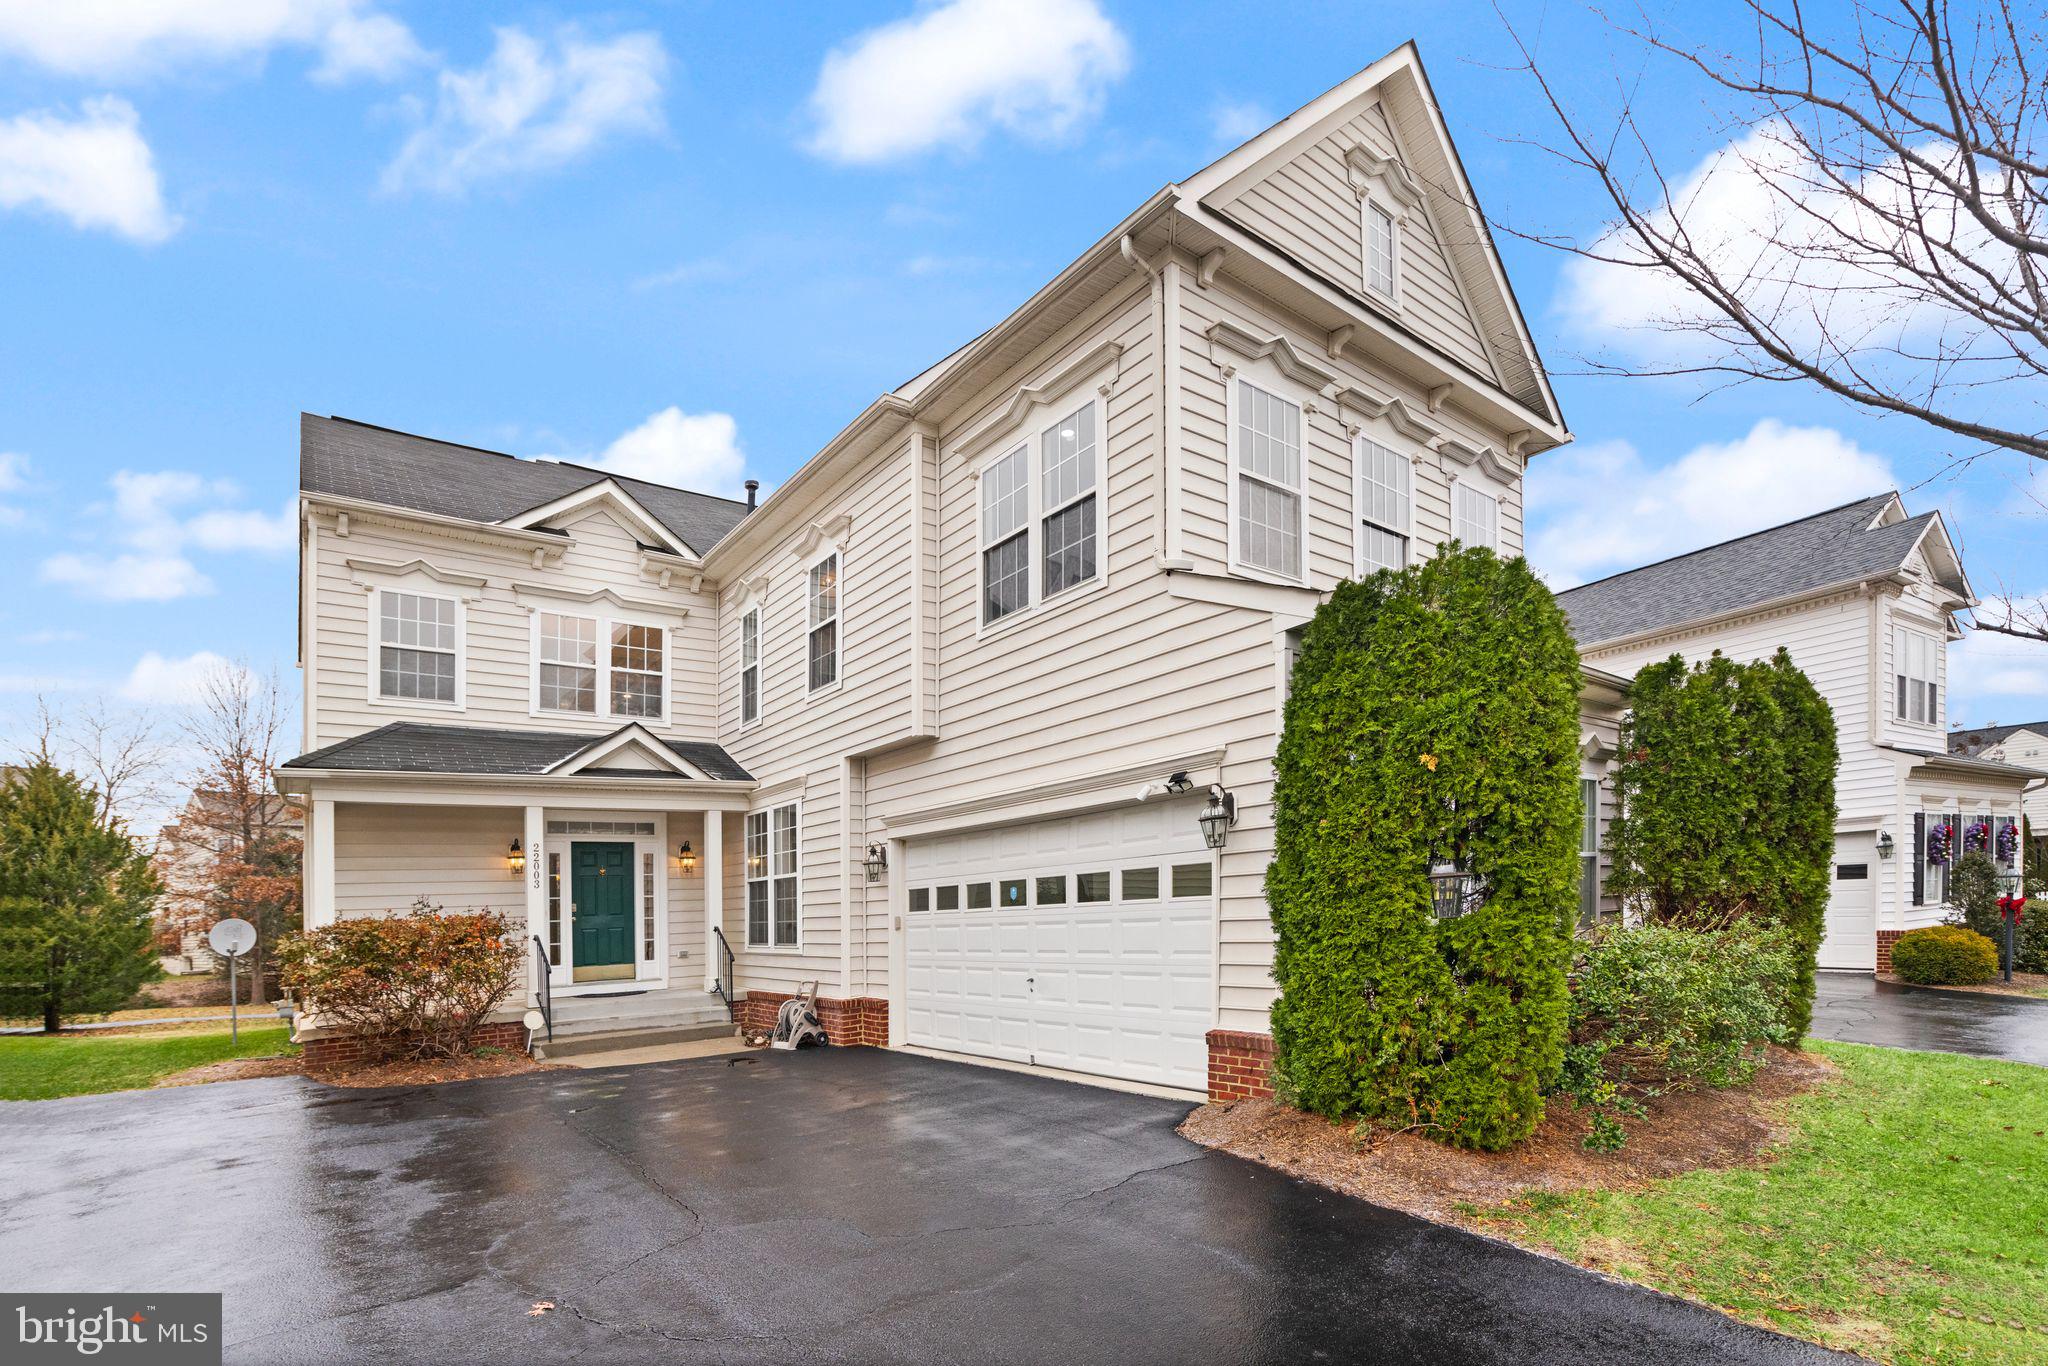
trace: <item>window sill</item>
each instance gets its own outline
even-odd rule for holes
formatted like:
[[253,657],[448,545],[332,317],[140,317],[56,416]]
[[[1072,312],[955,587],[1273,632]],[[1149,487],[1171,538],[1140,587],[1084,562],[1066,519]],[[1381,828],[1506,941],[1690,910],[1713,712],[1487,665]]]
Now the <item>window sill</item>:
[[404,710],[427,710],[460,714],[466,710],[465,701],[445,702],[421,699],[388,698],[381,696],[374,696],[367,699],[370,706],[383,709]]
[[1050,599],[1043,599],[1031,606],[1012,613],[994,622],[977,625],[977,638],[990,638],[1059,612],[1107,588],[1107,574],[1098,574],[1094,578],[1063,590]]
[[1278,572],[1259,569],[1232,560],[1228,562],[1228,572],[1234,577],[1283,587],[1307,589],[1311,586],[1306,577],[1289,577]]
[[744,946],[743,952],[776,955],[793,955],[801,952],[803,947],[800,943],[795,945],[783,945],[779,946],[748,944]]
[[842,676],[831,684],[815,689],[807,689],[805,696],[805,701],[827,698],[841,691],[844,681]]

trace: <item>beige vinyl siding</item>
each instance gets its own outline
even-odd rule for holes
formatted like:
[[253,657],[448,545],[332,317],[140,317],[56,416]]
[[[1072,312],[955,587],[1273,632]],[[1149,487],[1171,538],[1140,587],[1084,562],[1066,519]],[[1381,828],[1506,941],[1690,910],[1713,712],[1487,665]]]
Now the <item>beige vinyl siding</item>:
[[[669,986],[691,989],[701,988],[706,975],[704,918],[705,898],[704,812],[672,812],[667,815],[667,844],[660,861],[665,864],[667,884],[668,964]],[[687,840],[698,857],[696,872],[686,876],[680,870],[676,852]]]
[[421,897],[445,911],[495,910],[523,929],[527,910],[522,880],[509,869],[509,843],[521,836],[523,815],[518,807],[401,806],[342,802],[335,809],[335,901],[338,915],[345,918],[406,911]]
[[[1219,211],[1328,280],[1361,297],[1379,298],[1365,287],[1360,199],[1350,183],[1345,159],[1352,147],[1363,146],[1380,159],[1399,156],[1389,126],[1379,106],[1371,105],[1297,156],[1219,207]],[[1494,370],[1427,209],[1412,206],[1400,216],[1397,295],[1399,311],[1420,335],[1487,378],[1496,377]]]
[[[514,584],[542,585],[568,594],[608,587],[623,597],[668,605],[675,619],[649,612],[667,626],[666,657],[669,690],[663,718],[646,722],[655,733],[680,739],[715,739],[716,603],[707,593],[690,593],[676,577],[666,591],[639,570],[639,554],[633,535],[606,510],[591,508],[564,525],[574,543],[558,562],[536,569],[528,549],[487,544],[437,533],[425,526],[398,528],[353,518],[348,536],[338,536],[333,514],[315,513],[318,544],[314,640],[314,713],[307,730],[312,749],[397,721],[606,733],[624,722],[608,716],[531,715],[532,633],[529,603],[540,599],[515,592]],[[486,579],[480,596],[465,607],[464,708],[369,700],[373,594],[357,583],[349,561],[403,564],[422,559],[441,572]],[[421,581],[405,590],[461,597],[480,591],[468,586]],[[610,606],[567,601],[561,611],[602,616]],[[368,570],[361,576],[375,582],[385,576]]]

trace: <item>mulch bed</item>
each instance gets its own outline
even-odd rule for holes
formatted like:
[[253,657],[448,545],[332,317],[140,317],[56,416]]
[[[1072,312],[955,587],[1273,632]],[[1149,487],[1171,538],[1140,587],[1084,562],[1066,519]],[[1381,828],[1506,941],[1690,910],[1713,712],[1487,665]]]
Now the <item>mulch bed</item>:
[[413,1086],[561,1069],[567,1064],[537,1062],[524,1053],[506,1053],[456,1059],[398,1060],[341,1068],[309,1069],[299,1056],[229,1059],[173,1073],[155,1083],[159,1088],[288,1075],[303,1075],[332,1086],[355,1089]]
[[1978,985],[1952,985],[1932,986],[1908,982],[1894,974],[1879,974],[1876,980],[1894,985],[1909,986],[1919,989],[2040,998],[2048,993],[2048,974],[2015,972],[2009,985],[2000,980]]
[[1179,1128],[1184,1137],[1371,1202],[1469,1228],[1483,1227],[1476,1213],[1527,1192],[1623,1188],[1697,1169],[1762,1163],[1779,1135],[1780,1102],[1830,1080],[1836,1069],[1820,1056],[1773,1048],[1768,1063],[1749,1087],[1691,1092],[1649,1100],[1647,1118],[1627,1120],[1628,1142],[1620,1153],[1587,1152],[1582,1142],[1590,1128],[1590,1115],[1565,1098],[1553,1098],[1535,1135],[1509,1152],[1493,1154],[1455,1149],[1412,1133],[1354,1128],[1263,1100],[1213,1103],[1196,1109]]

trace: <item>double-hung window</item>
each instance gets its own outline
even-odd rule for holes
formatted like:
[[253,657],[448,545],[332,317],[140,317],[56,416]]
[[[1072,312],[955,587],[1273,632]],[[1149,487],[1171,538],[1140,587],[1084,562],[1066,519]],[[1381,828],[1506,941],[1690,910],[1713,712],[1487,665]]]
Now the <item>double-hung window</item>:
[[1902,628],[1895,632],[1894,657],[1894,701],[1896,718],[1913,724],[1934,725],[1939,724],[1939,682],[1940,646],[1934,638],[1923,633]]
[[761,670],[760,607],[747,610],[741,620],[741,658],[740,691],[741,722],[743,726],[752,724],[759,719],[761,696]]
[[1365,203],[1364,226],[1365,248],[1365,282],[1370,290],[1390,300],[1396,295],[1398,227],[1394,215],[1383,206],[1368,199]]
[[1601,827],[1600,822],[1600,784],[1598,778],[1582,777],[1580,783],[1582,802],[1582,816],[1580,845],[1579,922],[1581,926],[1591,926],[1598,921],[1600,894],[1598,867]]
[[1100,522],[1100,413],[1092,399],[988,463],[981,474],[982,623],[989,625],[1101,577]]
[[1234,445],[1237,561],[1245,568],[1300,582],[1303,576],[1304,561],[1302,407],[1241,377],[1235,381]]
[[797,804],[791,803],[747,814],[745,832],[745,862],[747,893],[747,942],[750,947],[795,947],[798,943]]
[[454,599],[389,590],[378,591],[377,695],[384,699],[456,704],[458,668],[458,604]]
[[814,692],[829,688],[839,680],[839,554],[835,551],[813,565],[808,573],[808,690]]
[[1453,484],[1453,531],[1455,538],[1468,548],[1477,547],[1497,549],[1499,544],[1498,522],[1499,516],[1498,498],[1491,493],[1461,481]]
[[667,673],[664,628],[569,613],[543,611],[536,613],[535,708],[540,712],[598,716],[602,698],[604,714],[621,719],[659,719],[664,715]]
[[1368,438],[1360,437],[1357,446],[1359,489],[1358,573],[1365,574],[1384,569],[1400,571],[1408,565],[1411,494],[1411,462],[1393,450]]

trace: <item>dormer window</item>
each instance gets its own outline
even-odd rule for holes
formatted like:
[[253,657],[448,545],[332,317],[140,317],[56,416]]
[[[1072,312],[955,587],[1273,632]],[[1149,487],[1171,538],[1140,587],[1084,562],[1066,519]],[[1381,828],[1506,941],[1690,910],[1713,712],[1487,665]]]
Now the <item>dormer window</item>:
[[390,590],[377,591],[378,614],[377,690],[381,699],[430,702],[453,706],[458,704],[459,605],[456,599]]

